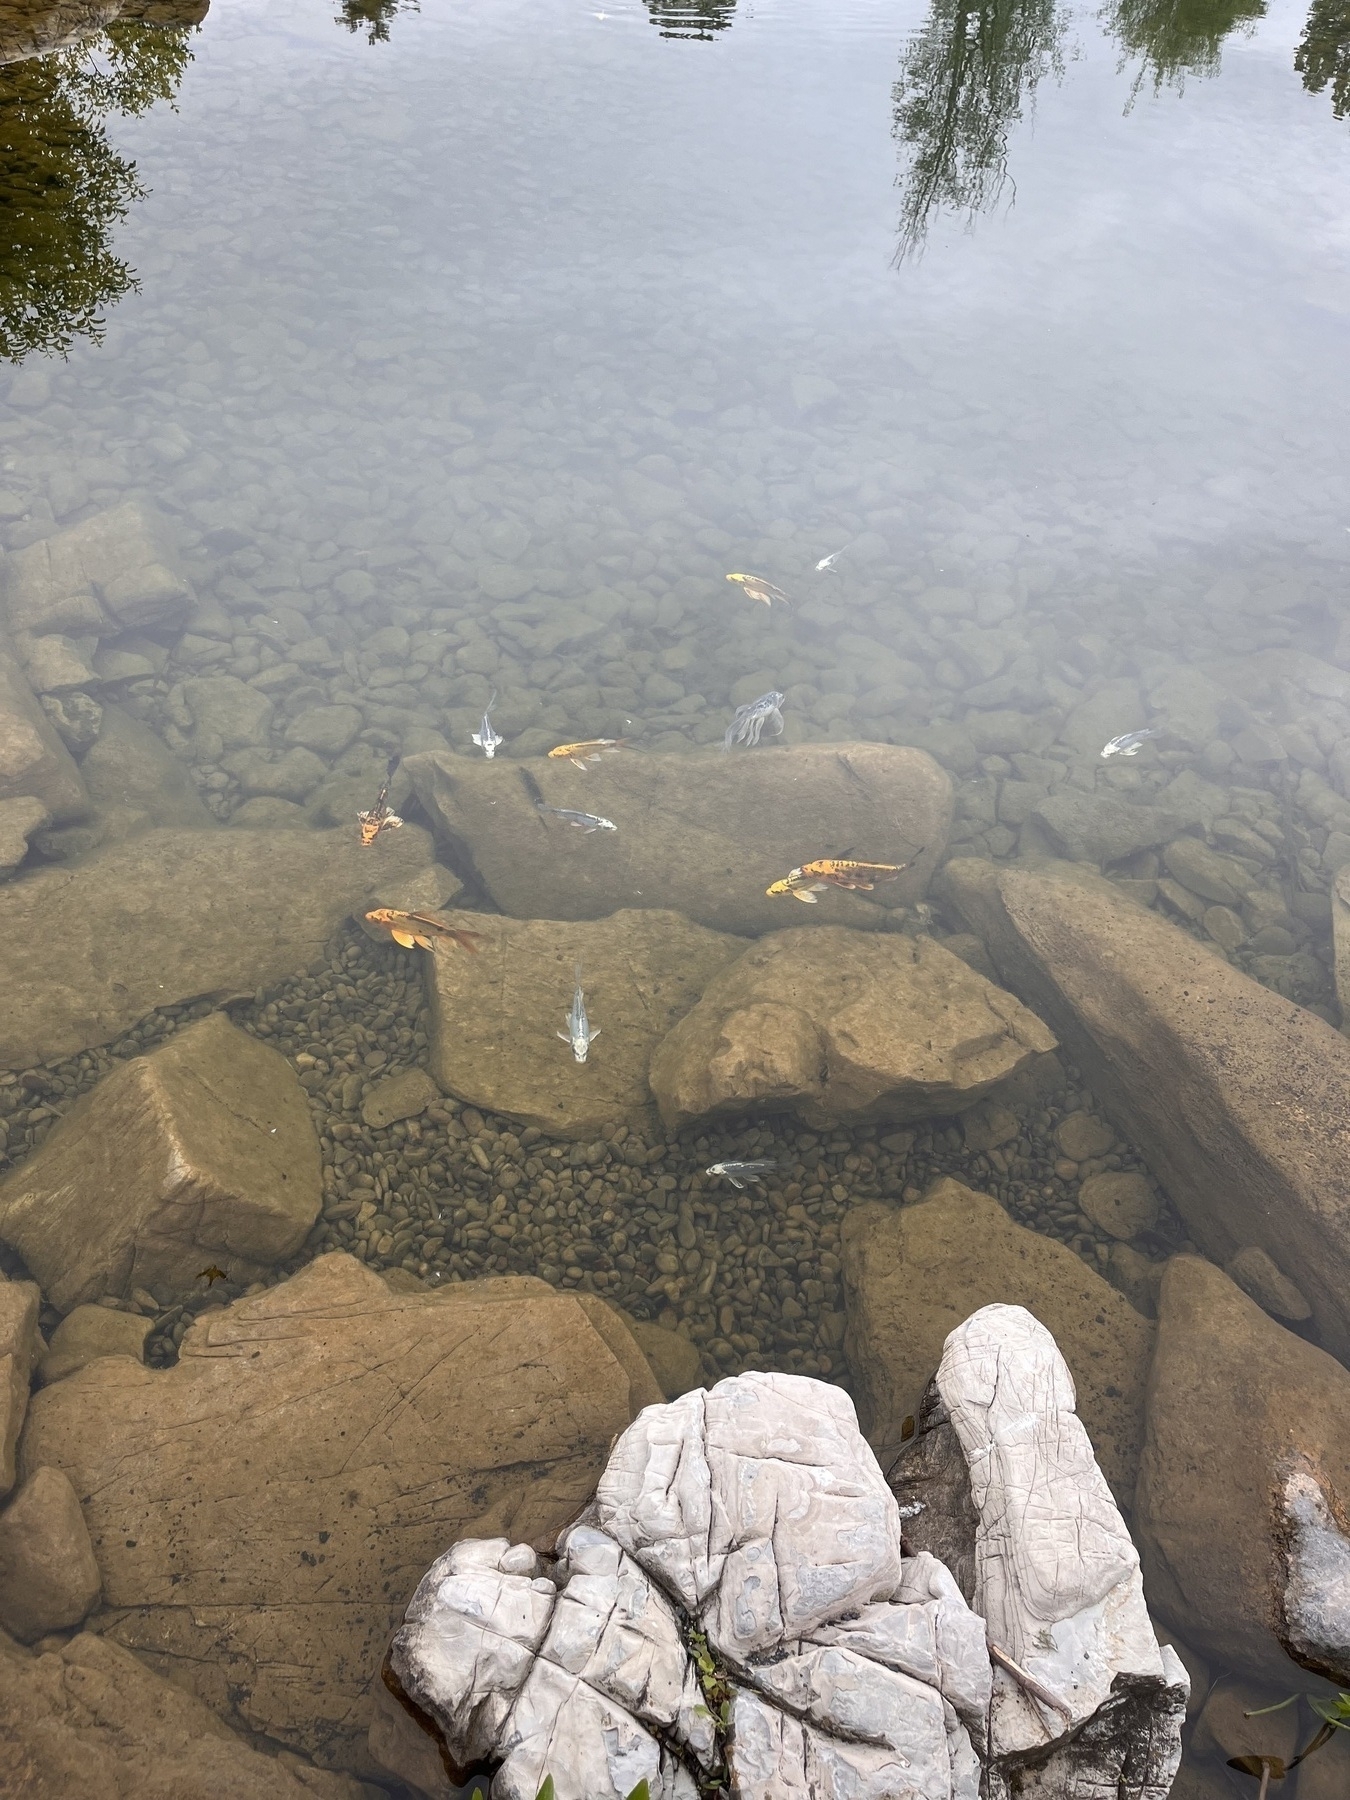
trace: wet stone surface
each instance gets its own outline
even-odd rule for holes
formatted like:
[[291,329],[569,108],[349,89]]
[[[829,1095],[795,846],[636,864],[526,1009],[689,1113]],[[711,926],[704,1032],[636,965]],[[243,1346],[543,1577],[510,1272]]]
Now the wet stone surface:
[[[698,1346],[708,1378],[747,1368],[777,1368],[846,1382],[838,1235],[847,1208],[870,1198],[912,1204],[940,1175],[951,1174],[994,1196],[1015,1220],[1065,1242],[1109,1280],[1112,1238],[1079,1210],[1079,1187],[1094,1174],[1146,1170],[1139,1155],[1117,1140],[1080,1164],[1067,1160],[1055,1134],[1062,1120],[1097,1107],[1070,1067],[1064,1091],[1013,1110],[982,1108],[960,1120],[932,1120],[898,1133],[882,1127],[814,1133],[781,1120],[731,1121],[717,1131],[638,1134],[621,1126],[589,1143],[565,1143],[441,1096],[416,1116],[380,1128],[363,1122],[363,1103],[378,1083],[427,1063],[428,1043],[419,955],[372,943],[351,927],[335,940],[322,966],[229,1009],[233,1022],[287,1056],[308,1095],[323,1154],[324,1206],[303,1250],[255,1286],[269,1285],[326,1250],[344,1249],[380,1272],[395,1270],[432,1284],[513,1272],[595,1292],[632,1315],[678,1329]],[[212,1007],[204,1002],[157,1013],[114,1045],[50,1067],[0,1077],[0,1107],[10,1163],[41,1141],[54,1120],[116,1062],[154,1047]],[[152,1365],[169,1362],[193,1318],[242,1292],[227,1276],[188,1296],[143,1296],[139,1310],[154,1321],[145,1356]],[[704,1172],[713,1161],[769,1157],[780,1166],[761,1184],[738,1191]],[[1167,1208],[1137,1248],[1157,1259],[1185,1243],[1184,1228]]]

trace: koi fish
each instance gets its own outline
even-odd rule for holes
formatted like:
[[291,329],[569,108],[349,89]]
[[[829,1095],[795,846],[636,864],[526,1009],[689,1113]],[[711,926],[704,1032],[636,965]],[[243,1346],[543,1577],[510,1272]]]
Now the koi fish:
[[726,579],[740,585],[747,596],[755,601],[761,602],[771,609],[775,601],[789,607],[791,602],[783,590],[763,577],[752,574],[734,572],[727,574]]
[[487,759],[494,759],[496,748],[505,740],[500,735],[496,734],[490,723],[490,715],[497,698],[497,693],[495,689],[481,720],[479,732],[471,734],[471,741],[483,750]]
[[389,758],[385,779],[373,808],[356,814],[360,832],[361,847],[369,847],[383,831],[400,828],[405,821],[390,810],[388,803],[388,793],[390,782],[400,760],[398,754]]
[[387,931],[394,942],[405,948],[419,947],[433,952],[437,940],[450,940],[470,953],[477,953],[484,940],[484,934],[463,928],[450,926],[426,913],[378,907],[364,914],[366,921]]
[[1123,734],[1109,741],[1100,752],[1100,758],[1104,760],[1119,755],[1130,757],[1136,756],[1145,741],[1164,735],[1162,728],[1147,728]]
[[559,817],[572,826],[588,834],[598,830],[617,831],[617,827],[614,822],[602,816],[574,809],[551,806],[541,800],[534,802],[539,811]]
[[778,1164],[772,1158],[746,1161],[722,1161],[709,1166],[704,1173],[709,1176],[726,1178],[736,1189],[743,1189],[747,1183],[760,1183],[765,1173],[776,1168]]
[[584,773],[587,764],[599,762],[603,754],[616,752],[626,745],[627,740],[602,738],[555,747],[547,753],[549,760],[566,758]]
[[822,558],[815,566],[815,572],[834,572],[838,559],[843,553],[843,547],[841,550]]
[[601,1033],[599,1028],[591,1029],[586,1011],[581,983],[581,964],[577,963],[575,970],[575,990],[571,1011],[565,1016],[566,1032],[556,1032],[557,1037],[570,1044],[576,1062],[581,1065],[586,1062],[591,1044]]
[[791,896],[807,904],[817,904],[817,895],[830,889],[871,891],[880,883],[894,880],[924,853],[920,851],[904,865],[889,865],[839,858],[818,859],[791,870],[789,875],[766,889],[766,897]]
[[227,1272],[213,1264],[196,1273],[195,1280],[207,1279],[208,1289],[214,1286],[216,1280],[228,1280]]
[[781,691],[771,690],[753,701],[738,707],[724,738],[723,750],[729,752],[735,743],[743,743],[750,747],[757,745],[765,725],[773,722],[775,735],[781,735],[784,729],[781,707],[785,697]]

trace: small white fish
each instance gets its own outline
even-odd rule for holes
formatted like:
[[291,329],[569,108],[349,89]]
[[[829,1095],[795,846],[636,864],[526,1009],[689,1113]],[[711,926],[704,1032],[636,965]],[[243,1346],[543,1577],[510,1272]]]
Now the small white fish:
[[844,552],[846,546],[830,555],[822,558],[815,566],[815,572],[834,572],[838,559]]
[[602,816],[575,809],[554,807],[538,800],[535,805],[542,812],[552,814],[560,818],[573,827],[589,834],[598,830],[609,831],[618,831],[614,822]]
[[571,1010],[565,1017],[566,1031],[556,1033],[557,1037],[570,1045],[575,1061],[579,1064],[586,1063],[591,1044],[601,1033],[600,1028],[591,1029],[586,1011],[581,983],[581,966],[578,962],[575,971],[576,986]]
[[704,1173],[710,1176],[725,1178],[737,1189],[743,1189],[747,1183],[758,1183],[762,1181],[764,1174],[776,1168],[778,1164],[772,1159],[756,1159],[747,1161],[724,1161],[708,1166]]
[[496,748],[505,740],[494,731],[490,722],[490,715],[497,697],[495,689],[481,720],[480,731],[471,735],[471,741],[483,750],[488,759],[494,759]]
[[1104,760],[1119,755],[1129,757],[1136,756],[1145,741],[1164,735],[1162,728],[1147,728],[1123,734],[1109,741],[1100,752],[1100,758]]

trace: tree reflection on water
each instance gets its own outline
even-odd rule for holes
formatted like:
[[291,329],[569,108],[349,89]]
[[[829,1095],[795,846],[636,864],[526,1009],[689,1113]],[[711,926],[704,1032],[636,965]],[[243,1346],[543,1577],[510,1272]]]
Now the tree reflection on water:
[[1103,22],[1119,41],[1127,58],[1138,56],[1140,67],[1135,86],[1136,94],[1151,74],[1155,93],[1168,83],[1179,87],[1187,74],[1207,76],[1219,73],[1223,41],[1238,27],[1253,26],[1266,14],[1266,0],[1117,0],[1114,6],[1102,15]]
[[893,89],[894,134],[910,153],[904,177],[897,261],[919,251],[933,215],[944,209],[974,215],[996,204],[1009,182],[1007,156],[1009,135],[1045,75],[1061,71],[1061,46],[1068,16],[1054,0],[932,0],[929,17],[902,55],[900,76]]
[[190,58],[189,28],[115,23],[77,47],[0,66],[0,356],[16,361],[33,352],[66,355],[78,337],[102,340],[106,310],[138,286],[133,272],[112,247],[112,230],[145,191],[133,163],[114,150],[103,123],[111,112],[136,117],[158,101],[173,99]]
[[716,33],[727,29],[733,21],[736,0],[645,0],[652,21],[663,37],[712,41]]
[[1295,56],[1295,66],[1308,93],[1319,94],[1330,86],[1334,117],[1343,120],[1350,112],[1350,0],[1312,0],[1302,39]]
[[391,20],[400,13],[420,11],[418,0],[341,0],[341,10],[334,20],[353,33],[366,32],[368,43],[372,44],[389,41]]

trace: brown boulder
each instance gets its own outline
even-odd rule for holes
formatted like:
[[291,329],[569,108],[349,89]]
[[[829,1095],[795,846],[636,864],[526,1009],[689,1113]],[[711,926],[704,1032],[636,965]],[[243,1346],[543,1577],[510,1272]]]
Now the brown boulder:
[[1075,1380],[1078,1414],[1089,1434],[1099,1463],[1119,1502],[1129,1508],[1143,1433],[1143,1396],[1154,1327],[1064,1245],[1015,1224],[996,1201],[945,1178],[917,1205],[898,1208],[875,1202],[854,1208],[844,1217],[842,1255],[848,1322],[845,1346],[865,1430],[883,1460],[900,1445],[905,1416],[917,1416],[923,1391],[938,1366],[947,1334],[985,1304],[1022,1305],[1052,1332]]
[[267,1756],[237,1737],[201,1702],[146,1667],[135,1655],[106,1638],[83,1632],[57,1650],[36,1656],[0,1634],[0,1760],[5,1800],[173,1800],[378,1800],[383,1792],[353,1778],[317,1769],[291,1755]]
[[1321,1019],[1262,986],[1164,919],[1121,897],[1105,881],[1061,868],[1004,870],[974,860],[958,860],[944,870],[950,892],[967,921],[983,936],[1006,983],[1051,1024],[1129,1139],[1142,1148],[1201,1249],[1221,1266],[1247,1244],[1262,1247],[1306,1295],[1323,1344],[1343,1360],[1350,1359],[1350,1113],[1350,1042]]
[[1156,1352],[1147,1390],[1147,1428],[1136,1498],[1135,1523],[1151,1608],[1204,1655],[1290,1690],[1300,1679],[1285,1653],[1345,1686],[1350,1679],[1350,1373],[1327,1354],[1279,1326],[1223,1272],[1200,1258],[1185,1255],[1169,1261],[1160,1287]]
[[61,1379],[99,1357],[113,1355],[129,1355],[139,1362],[143,1360],[144,1345],[153,1323],[152,1318],[99,1305],[83,1304],[72,1309],[53,1330],[49,1345],[38,1366],[38,1381],[41,1386]]
[[38,701],[14,656],[0,637],[0,801],[27,796],[37,799],[54,822],[61,824],[87,816],[89,802],[80,771]]
[[103,1358],[35,1395],[20,1450],[24,1473],[45,1464],[65,1471],[80,1495],[104,1582],[104,1634],[147,1654],[164,1673],[238,1725],[337,1765],[364,1767],[371,1695],[388,1639],[427,1566],[467,1530],[547,1543],[590,1496],[612,1439],[656,1393],[648,1371],[617,1316],[606,1309],[604,1336],[579,1298],[519,1278],[399,1294],[349,1256],[324,1255],[288,1281],[199,1320],[184,1338],[177,1367],[153,1371],[124,1358]]
[[432,849],[427,834],[410,825],[363,850],[352,831],[152,830],[103,850],[76,865],[37,869],[0,887],[0,965],[25,971],[0,1010],[0,1068],[24,1068],[113,1040],[152,1009],[200,996],[246,994],[296,972],[320,955],[329,936],[348,914],[427,867]]
[[[541,758],[525,764],[431,752],[406,759],[418,797],[461,868],[470,862],[501,911],[516,917],[599,918],[622,908],[670,908],[710,928],[747,934],[813,922],[884,928],[887,909],[919,900],[946,843],[952,805],[950,779],[938,764],[920,750],[889,745],[831,743],[762,749],[740,755],[620,752],[582,773],[566,761]],[[872,893],[830,891],[810,910],[789,898],[769,899],[765,890],[798,863],[850,849],[859,857],[915,865]],[[585,833],[536,808],[536,794],[553,807],[579,809],[609,818],[618,830]]]
[[68,1477],[59,1471],[40,1466],[24,1482],[0,1516],[0,1625],[24,1642],[32,1642],[46,1634],[78,1625],[98,1602],[100,1586],[99,1572],[78,1498]]
[[1031,1012],[931,939],[823,928],[774,932],[713,977],[701,998],[660,1044],[651,1059],[650,1084],[668,1127],[710,1114],[789,1109],[813,1127],[873,1120],[897,1123],[961,1110],[1055,1045],[1054,1037]]
[[[595,921],[518,920],[476,913],[441,913],[447,923],[477,931],[484,940],[475,954],[451,945],[423,955],[431,1015],[431,1068],[442,1089],[464,1100],[563,1137],[588,1138],[622,1121],[640,1127],[652,1120],[646,1070],[653,1051],[714,975],[741,950],[743,941],[663,911],[625,910]],[[558,1040],[574,996],[578,962],[589,1022],[597,1040],[584,1065],[576,1062],[569,1044]]]
[[42,1349],[37,1320],[41,1296],[36,1283],[7,1281],[0,1277],[0,1497],[9,1492],[16,1478],[15,1450],[28,1405],[32,1371]]
[[167,1299],[190,1289],[203,1264],[223,1263],[234,1281],[247,1283],[299,1248],[322,1206],[321,1155],[304,1091],[284,1057],[232,1025],[223,1014],[213,1014],[182,1031],[158,1050],[117,1067],[61,1119],[38,1150],[0,1183],[0,1240],[18,1250],[53,1304],[64,1311],[108,1293],[127,1297],[134,1287]]
[[134,501],[97,513],[67,529],[22,548],[10,557],[5,579],[6,603],[12,628],[35,633],[86,632],[100,636],[135,627],[156,627],[181,617],[193,602],[192,588],[180,569],[167,521],[153,507]]

